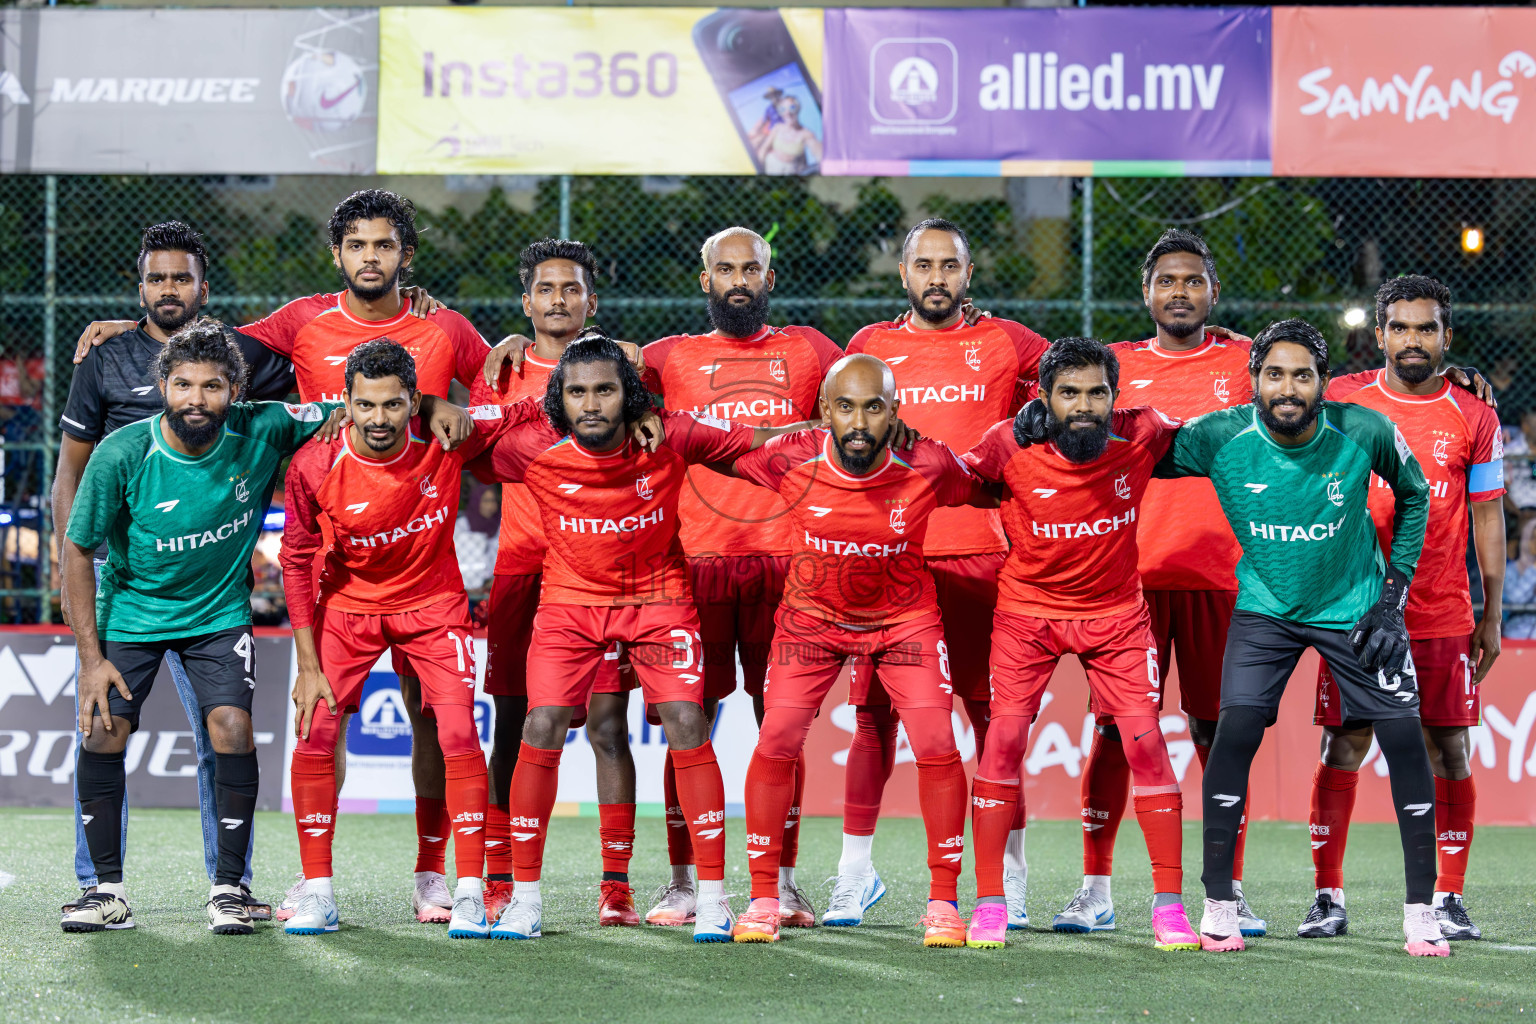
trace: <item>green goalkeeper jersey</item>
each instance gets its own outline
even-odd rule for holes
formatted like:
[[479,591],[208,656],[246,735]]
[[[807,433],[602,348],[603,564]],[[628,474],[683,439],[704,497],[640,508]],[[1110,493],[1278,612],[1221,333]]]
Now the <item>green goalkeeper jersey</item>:
[[118,641],[160,640],[201,635],[250,623],[251,557],[264,522],[266,503],[282,461],[316,433],[338,404],[262,402],[231,404],[223,432],[209,450],[196,458],[182,454],[166,445],[160,431],[163,413],[128,425],[107,436],[92,454],[82,478],[67,529],[68,540],[92,551],[105,539],[109,551],[97,591],[97,624],[102,638]]
[[1216,411],[1185,423],[1156,471],[1157,476],[1206,476],[1212,480],[1226,516],[1244,552],[1236,568],[1239,609],[1317,627],[1347,630],[1379,599],[1385,567],[1367,503],[1371,484],[1390,486],[1396,497],[1391,562],[1411,574],[1416,566],[1424,540],[1430,498],[1423,471],[1394,423],[1382,414],[1359,405],[1323,402],[1313,438],[1302,446],[1284,446],[1275,442],[1251,405]]

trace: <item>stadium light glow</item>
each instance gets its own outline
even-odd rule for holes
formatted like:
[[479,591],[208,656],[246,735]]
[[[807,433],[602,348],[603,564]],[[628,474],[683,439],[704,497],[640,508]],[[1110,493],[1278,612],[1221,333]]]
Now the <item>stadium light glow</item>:
[[1365,309],[1361,307],[1350,307],[1345,312],[1343,316],[1343,321],[1346,326],[1352,329],[1362,326],[1366,321],[1367,317],[1367,313]]
[[1464,227],[1461,234],[1461,246],[1466,253],[1477,253],[1482,250],[1485,239],[1484,232],[1479,227]]

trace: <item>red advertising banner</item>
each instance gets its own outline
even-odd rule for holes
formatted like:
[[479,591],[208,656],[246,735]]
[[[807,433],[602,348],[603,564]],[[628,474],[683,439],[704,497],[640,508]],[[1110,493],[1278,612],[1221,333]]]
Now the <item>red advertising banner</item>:
[[1278,176],[1527,177],[1536,169],[1536,10],[1499,8],[1379,8],[1274,7],[1273,11],[1273,173]]
[[[1481,687],[1483,723],[1472,730],[1473,770],[1478,786],[1478,824],[1536,825],[1536,643],[1506,641],[1503,655]],[[1069,657],[1058,668],[1031,736],[1021,775],[1029,818],[1074,820],[1080,816],[1080,778],[1092,737],[1092,721],[1086,711],[1087,683],[1079,662]],[[1312,724],[1318,658],[1309,652],[1287,686],[1276,726],[1268,731],[1251,774],[1249,815],[1257,819],[1307,821],[1313,770],[1319,756],[1319,728]],[[811,729],[807,749],[813,782],[805,787],[802,807],[805,815],[842,815],[842,772],[853,727],[852,708],[828,703]],[[1184,717],[1176,711],[1177,674],[1170,681],[1162,726],[1176,773],[1182,782],[1187,819],[1201,814],[1201,775]],[[1384,761],[1374,746],[1362,768],[1355,821],[1395,822]],[[886,789],[882,815],[918,816],[915,766],[903,735],[895,772]],[[957,728],[969,773],[975,770],[975,744],[967,725]],[[845,678],[834,699],[846,700]]]

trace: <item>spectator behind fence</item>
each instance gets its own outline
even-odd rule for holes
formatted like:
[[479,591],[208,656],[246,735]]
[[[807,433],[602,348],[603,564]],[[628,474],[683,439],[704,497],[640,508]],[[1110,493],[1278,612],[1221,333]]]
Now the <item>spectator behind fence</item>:
[[481,590],[492,573],[496,558],[500,526],[500,484],[478,484],[471,489],[469,499],[455,524],[455,547],[466,589]]
[[[1536,605],[1536,516],[1525,521],[1520,534],[1518,556],[1507,563],[1504,596],[1505,607]],[[1536,636],[1536,613],[1522,612],[1505,615],[1504,636],[1513,639],[1530,639]]]

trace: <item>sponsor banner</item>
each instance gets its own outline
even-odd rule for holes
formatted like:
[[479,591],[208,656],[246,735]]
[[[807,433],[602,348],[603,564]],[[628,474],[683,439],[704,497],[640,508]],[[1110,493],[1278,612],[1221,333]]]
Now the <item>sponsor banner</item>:
[[0,14],[0,171],[19,173],[71,173],[366,174],[374,172],[377,116],[377,10],[364,8],[297,10],[11,10]]
[[1278,7],[1274,9],[1274,79],[1275,173],[1283,175],[1362,175],[1446,177],[1527,177],[1536,163],[1536,10],[1464,7],[1400,9]]
[[[77,667],[74,637],[67,633],[12,628],[0,631],[0,806],[72,807],[76,730],[75,690]],[[129,800],[131,807],[198,807],[194,729],[168,670],[163,664],[140,715],[140,727],[130,736],[125,753]],[[292,733],[289,710],[291,633],[259,630],[255,638],[255,685],[252,716],[262,781],[258,809],[278,810],[282,803],[278,776],[286,776],[282,733]]]
[[[1480,688],[1484,723],[1471,729],[1472,762],[1479,795],[1477,818],[1480,825],[1536,825],[1536,643],[1505,641],[1502,656]],[[1077,659],[1069,656],[1060,662],[1032,731],[1020,774],[1028,817],[1038,819],[1078,819],[1081,815],[1081,778],[1093,737],[1093,718],[1087,711],[1087,680]],[[1312,725],[1318,658],[1308,651],[1287,686],[1276,725],[1267,731],[1250,776],[1250,818],[1304,822],[1308,821],[1312,775],[1318,759],[1319,727]],[[843,771],[854,725],[853,709],[843,704],[820,716],[811,729],[807,750],[815,786],[807,785],[802,806],[806,815],[842,815]],[[1169,671],[1161,724],[1175,772],[1182,784],[1186,819],[1202,817],[1201,774],[1184,716],[1178,710],[1177,672]],[[1385,763],[1374,745],[1362,768],[1354,821],[1395,823]],[[901,735],[896,768],[886,788],[882,814],[919,815],[914,758]],[[974,774],[974,741],[955,715],[959,747]],[[1199,849],[1186,852],[1186,864],[1198,863]],[[833,694],[845,697],[846,677]]]
[[1269,174],[1270,21],[1268,9],[1113,9],[1034,10],[828,10],[826,17],[828,150],[824,174]]
[[381,88],[387,117],[379,136],[380,173],[810,174],[821,170],[823,137],[820,83],[822,16],[821,10],[616,8],[405,8],[384,8],[380,22]]

